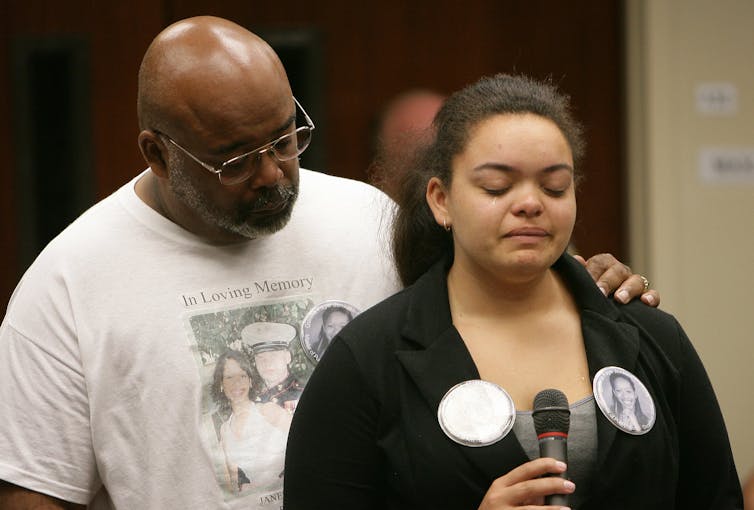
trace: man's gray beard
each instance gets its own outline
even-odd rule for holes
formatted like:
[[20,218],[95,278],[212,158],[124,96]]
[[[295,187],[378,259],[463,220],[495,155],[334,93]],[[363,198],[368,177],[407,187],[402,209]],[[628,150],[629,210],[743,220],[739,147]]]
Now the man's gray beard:
[[[298,186],[294,183],[288,186],[278,184],[270,188],[261,188],[258,195],[251,203],[237,208],[233,213],[220,210],[202,193],[198,191],[191,178],[181,164],[171,167],[169,180],[171,189],[178,198],[208,224],[216,226],[223,230],[251,239],[272,234],[282,229],[289,221],[292,213],[293,207],[298,195]],[[275,215],[261,216],[252,225],[248,221],[248,217],[255,211],[271,203],[278,203],[286,200],[286,207]]]

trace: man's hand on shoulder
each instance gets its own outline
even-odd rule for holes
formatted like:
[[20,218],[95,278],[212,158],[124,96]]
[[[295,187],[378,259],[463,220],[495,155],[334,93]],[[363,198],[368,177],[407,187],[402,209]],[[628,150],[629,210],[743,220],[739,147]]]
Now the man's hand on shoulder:
[[659,293],[653,289],[649,289],[649,282],[645,277],[639,274],[634,274],[629,267],[616,259],[613,255],[605,253],[592,256],[587,260],[578,255],[574,255],[586,268],[604,294],[608,296],[613,292],[613,299],[624,304],[639,296],[645,304],[655,307],[659,305],[660,301]]

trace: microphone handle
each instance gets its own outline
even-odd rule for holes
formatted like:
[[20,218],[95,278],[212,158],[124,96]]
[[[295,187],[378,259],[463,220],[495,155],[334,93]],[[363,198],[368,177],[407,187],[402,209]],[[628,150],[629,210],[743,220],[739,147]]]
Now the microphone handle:
[[[567,463],[567,447],[565,438],[555,437],[548,437],[539,440],[540,457],[549,457]],[[568,494],[553,494],[545,497],[545,505],[564,506],[568,505]],[[560,474],[551,474],[545,475],[567,479],[567,471]]]

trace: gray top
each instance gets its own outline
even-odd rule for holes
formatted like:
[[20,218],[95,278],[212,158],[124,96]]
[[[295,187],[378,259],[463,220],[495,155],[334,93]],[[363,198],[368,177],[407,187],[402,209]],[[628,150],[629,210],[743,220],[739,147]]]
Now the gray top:
[[[576,484],[576,489],[570,498],[569,505],[576,510],[586,498],[594,475],[594,469],[596,464],[597,446],[596,410],[594,396],[589,396],[569,406],[571,413],[567,446],[568,466],[567,477]],[[539,457],[539,447],[533,422],[532,411],[517,411],[513,431],[519,442],[530,459],[535,459]]]

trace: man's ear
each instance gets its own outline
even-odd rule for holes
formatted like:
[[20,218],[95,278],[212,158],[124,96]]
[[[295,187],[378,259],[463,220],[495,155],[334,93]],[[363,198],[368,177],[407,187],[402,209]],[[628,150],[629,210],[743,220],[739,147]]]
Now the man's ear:
[[165,145],[158,135],[153,130],[142,130],[138,136],[138,144],[141,152],[144,158],[151,169],[158,177],[164,178],[168,178],[168,172],[166,159],[167,155],[167,149]]
[[426,197],[427,202],[432,212],[437,224],[448,230],[452,223],[452,218],[447,207],[447,201],[448,191],[440,179],[436,177],[432,177],[427,184]]

